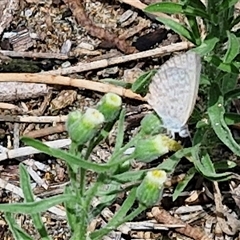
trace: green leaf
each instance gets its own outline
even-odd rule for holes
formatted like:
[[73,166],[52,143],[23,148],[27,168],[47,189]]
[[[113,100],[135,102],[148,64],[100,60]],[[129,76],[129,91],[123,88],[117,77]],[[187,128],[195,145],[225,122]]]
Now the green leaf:
[[123,144],[124,136],[124,124],[125,114],[125,110],[122,110],[119,117],[118,123],[118,127],[116,141],[113,154],[114,156],[114,153],[119,151]]
[[237,84],[238,80],[238,74],[236,73],[225,73],[222,78],[222,89],[221,89],[223,94],[224,94],[232,90],[236,89]]
[[219,69],[225,72],[232,73],[238,73],[238,68],[233,64],[235,63],[223,63],[221,59],[216,56],[209,56],[205,57],[205,59],[206,61],[211,63],[217,67]]
[[124,202],[121,207],[114,216],[108,223],[108,224],[99,230],[96,231],[90,234],[90,239],[94,240],[95,239],[102,239],[103,236],[108,234],[108,233],[114,229],[116,229],[121,223],[123,219],[130,210],[132,207],[136,199],[136,188],[132,189],[127,198]]
[[8,212],[4,212],[4,215],[9,227],[13,235],[14,239],[21,240],[35,240],[32,238],[22,229],[20,227],[16,222],[16,221],[12,215],[12,214]]
[[171,19],[161,17],[157,17],[156,20],[157,20],[168,26],[170,28],[177,33],[182,36],[189,40],[191,42],[195,43],[195,39],[193,37],[191,32],[183,25]]
[[128,89],[131,88],[131,84],[118,79],[105,78],[107,79],[102,79],[98,82],[101,82],[111,84],[115,86],[118,86],[123,87]]
[[144,10],[144,11],[149,12],[161,12],[170,14],[174,14],[181,13],[186,15],[195,16],[199,16],[203,18],[208,19],[210,20],[209,16],[206,11],[204,11],[198,8],[193,7],[189,5],[187,6],[183,6],[182,4],[169,2],[160,2],[162,3],[157,3],[151,4],[147,7]]
[[208,123],[207,125],[207,122],[203,120],[199,120],[196,126],[197,131],[196,129],[196,131],[193,138],[193,146],[194,146],[201,143],[203,144],[205,136],[210,127]]
[[203,155],[202,153],[202,157],[201,161],[203,166],[207,172],[212,173],[216,173],[214,166],[214,165],[211,160],[209,155],[206,151]]
[[120,183],[134,182],[137,181],[142,180],[145,175],[146,171],[147,173],[147,168],[146,170],[130,171],[129,171],[119,174],[111,176],[111,180],[112,179]]
[[196,172],[195,168],[193,167],[189,169],[183,180],[179,182],[174,191],[173,196],[173,201],[175,201],[183,191],[188,184],[194,176]]
[[[25,201],[28,202],[34,202],[34,196],[31,188],[30,179],[29,175],[26,169],[22,163],[20,165],[20,185],[23,192]],[[45,227],[41,217],[40,213],[35,213],[37,214],[31,214],[32,220],[33,218],[33,223],[38,232],[41,237],[42,240],[49,240],[53,239],[49,236],[48,235],[47,230]]]
[[[65,201],[64,204],[66,211],[67,220],[68,224],[69,225],[72,232],[74,231],[77,226],[77,222],[76,209],[76,203],[75,203],[71,201]],[[66,186],[64,190],[64,194],[68,194],[69,195],[74,194],[74,191],[73,191],[71,186]]]
[[171,173],[174,172],[175,169],[177,165],[183,157],[187,156],[191,153],[192,149],[192,147],[190,148],[185,148],[180,150],[175,153],[170,157],[168,158],[163,162],[157,166],[157,169],[164,170],[167,172]]
[[29,175],[26,169],[22,163],[19,165],[20,171],[20,185],[23,192],[25,201],[28,202],[33,202],[34,200],[34,196],[31,188],[30,179]]
[[41,200],[29,203],[18,203],[8,204],[10,203],[4,204],[0,204],[0,211],[6,211],[12,213],[32,214],[47,211],[49,208],[61,203],[68,201],[72,201],[76,202],[76,197],[71,195],[63,194],[60,195]]
[[233,138],[230,130],[225,122],[224,117],[225,112],[224,105],[223,97],[217,84],[212,84],[209,94],[210,100],[209,98],[208,114],[213,128],[216,134],[221,141],[232,151],[237,155],[240,156],[240,147]]
[[224,0],[222,1],[221,2],[221,3],[218,8],[219,11],[226,11],[224,10],[229,9],[235,5],[238,1],[239,0]]
[[214,163],[214,168],[217,170],[224,170],[222,171],[228,170],[237,166],[238,165],[234,162],[229,160],[224,160],[220,161]]
[[240,98],[240,88],[236,88],[232,90],[226,93],[225,93],[224,97],[224,101],[227,102],[231,102],[232,100]]
[[[206,8],[202,1],[200,0],[192,0],[194,1],[189,1],[191,2],[187,3],[188,4],[192,7],[197,9],[201,9],[201,10],[206,12]],[[185,4],[184,5],[185,7]]]
[[224,120],[227,125],[231,125],[238,124],[240,123],[240,114],[236,113],[225,113],[224,116]]
[[210,53],[215,48],[217,43],[219,42],[219,38],[215,37],[211,37],[210,39],[208,35],[207,39],[204,40],[201,45],[195,48],[194,51],[200,55],[200,56],[204,56]]
[[156,71],[157,70],[152,70],[150,71],[149,71],[143,74],[139,77],[137,79],[132,85],[131,90],[136,93],[139,94],[143,95],[144,97],[148,92],[148,87],[152,77],[155,75]]
[[199,159],[199,156],[197,151],[194,150],[194,147],[192,150],[192,157],[193,163],[197,171],[201,174],[206,178],[212,181],[224,181],[230,178],[231,174],[230,172],[219,173],[215,173],[215,170],[209,157],[205,155],[205,156],[202,157],[202,163]]
[[201,43],[201,36],[199,31],[198,24],[196,18],[196,17],[191,16],[187,16],[188,22],[191,29],[192,39],[196,40],[194,41],[197,46],[199,46]]
[[223,59],[223,62],[226,63],[231,63],[239,53],[239,47],[240,49],[239,43],[240,45],[238,38],[234,35],[236,34],[231,33],[228,31],[227,30],[228,42],[227,51]]
[[102,165],[86,161],[67,152],[59,149],[51,148],[39,141],[26,137],[22,137],[21,139],[24,143],[37,149],[49,155],[54,157],[59,158],[65,161],[71,166],[72,164],[80,167],[87,170],[90,169],[98,173],[107,171],[113,167],[118,166],[116,165],[121,163],[117,163],[107,164],[102,164]]

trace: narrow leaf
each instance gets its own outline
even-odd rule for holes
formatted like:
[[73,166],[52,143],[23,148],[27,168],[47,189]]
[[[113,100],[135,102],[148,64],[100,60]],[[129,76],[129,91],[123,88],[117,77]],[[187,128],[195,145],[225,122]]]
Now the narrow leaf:
[[201,45],[195,48],[194,51],[200,55],[200,56],[204,56],[208,54],[214,49],[216,45],[219,41],[219,38],[215,37],[211,37],[210,39],[208,35],[208,38],[204,40]]
[[26,203],[0,204],[0,211],[5,211],[13,213],[32,214],[46,211],[51,207],[52,207],[58,204],[62,203],[66,201],[76,201],[76,197],[71,195],[63,194],[60,195],[52,197],[38,201],[30,203]]
[[[20,183],[24,196],[25,201],[28,202],[34,202],[34,196],[31,188],[30,179],[29,175],[26,169],[22,163],[20,165]],[[36,214],[31,214],[32,220],[33,218],[33,223],[39,234],[42,240],[50,240],[53,239],[49,236],[48,235],[47,230],[45,227],[41,217],[40,213],[34,213]]]
[[116,141],[114,149],[114,153],[119,151],[122,146],[124,138],[124,124],[125,114],[125,110],[122,110],[119,117],[118,123],[118,127]]
[[179,182],[174,191],[173,196],[173,201],[175,201],[184,190],[188,184],[194,176],[196,172],[195,168],[193,167],[189,169],[183,180]]
[[238,124],[240,123],[240,114],[236,113],[232,113],[228,112],[230,113],[225,113],[224,116],[224,120],[227,125],[231,125]]
[[209,94],[210,97],[209,102],[208,112],[211,123],[214,130],[219,139],[232,151],[237,155],[240,156],[240,147],[233,138],[230,130],[225,122],[224,117],[225,111],[224,106],[223,97],[217,84],[212,84]]
[[157,20],[168,26],[170,28],[177,33],[182,36],[189,40],[191,42],[195,43],[195,39],[193,37],[191,32],[183,25],[173,20],[161,17],[159,17],[155,19]]
[[148,90],[149,83],[151,82],[151,78],[155,75],[156,71],[157,70],[153,70],[149,71],[143,74],[139,77],[137,79],[132,85],[131,90],[136,93],[140,94],[144,96],[147,94]]
[[151,4],[147,7],[144,10],[144,11],[149,12],[161,12],[170,14],[174,14],[181,13],[186,15],[195,16],[199,16],[203,18],[208,19],[210,20],[209,16],[206,11],[204,11],[198,8],[193,7],[189,5],[187,6],[183,6],[182,4],[169,2],[160,2],[162,3],[157,3]]
[[24,143],[37,149],[49,155],[54,157],[59,158],[67,162],[70,166],[73,164],[78,166],[82,168],[87,170],[90,169],[96,172],[104,172],[117,165],[117,163],[107,164],[102,164],[102,165],[86,161],[67,152],[60,149],[52,148],[49,147],[41,142],[37,140],[32,139],[27,137],[22,137],[21,139]]
[[101,238],[112,230],[116,228],[120,225],[122,220],[126,215],[132,207],[136,199],[136,188],[135,188],[133,189],[132,189],[127,198],[124,202],[121,207],[114,216],[108,223],[105,227],[90,234],[90,238],[93,239],[103,239]]
[[14,237],[14,239],[19,240],[35,240],[32,238],[22,229],[20,227],[16,222],[16,221],[12,215],[12,214],[8,212],[4,212],[4,215],[10,229]]
[[223,0],[218,8],[219,11],[225,11],[225,10],[230,8],[234,6],[238,1],[239,0]]
[[223,94],[224,94],[232,90],[236,89],[238,80],[238,74],[236,73],[225,73],[223,77],[222,78],[222,89],[221,89]]
[[234,35],[236,34],[230,33],[228,30],[227,32],[228,40],[227,47],[227,51],[223,59],[223,62],[226,63],[231,63],[239,53],[239,50],[240,46],[238,38]]

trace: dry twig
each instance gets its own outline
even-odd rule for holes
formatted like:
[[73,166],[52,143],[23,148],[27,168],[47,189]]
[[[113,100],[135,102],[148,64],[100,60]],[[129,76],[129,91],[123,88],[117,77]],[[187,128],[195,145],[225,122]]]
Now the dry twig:
[[14,51],[4,50],[0,50],[0,54],[3,54],[5,56],[21,58],[30,58],[37,59],[35,58],[44,59],[57,59],[64,60],[69,59],[69,56],[64,54],[56,53],[50,53],[32,52],[24,52]]
[[24,136],[30,137],[33,138],[38,138],[43,137],[57,133],[61,133],[65,131],[66,131],[65,125],[64,124],[60,124],[56,126],[46,127],[48,128],[42,128],[37,130],[31,131],[25,134]]
[[104,59],[88,63],[79,63],[75,66],[70,67],[62,69],[47,71],[42,74],[64,75],[75,73],[79,72],[78,73],[91,70],[102,68],[105,68],[114,65],[127,62],[145,58],[152,57],[156,57],[167,54],[168,53],[173,53],[173,52],[186,50],[194,46],[192,43],[186,42],[179,42],[181,43],[176,43],[171,45],[160,47],[142,52],[138,53],[131,54],[123,56],[108,58],[110,59]]
[[66,115],[62,116],[22,116],[4,115],[0,115],[0,122],[12,122],[29,123],[53,123],[64,122],[67,120],[67,116]]
[[203,232],[199,229],[195,227],[193,227],[188,224],[187,224],[176,218],[171,216],[166,210],[158,208],[159,207],[155,207],[152,209],[152,213],[155,218],[159,223],[172,224],[185,224],[185,227],[176,228],[175,231],[185,235],[194,239],[195,240],[212,240],[207,236],[206,236],[204,232]]
[[144,100],[140,95],[133,93],[130,89],[126,89],[122,87],[112,85],[88,80],[78,79],[74,79],[67,77],[59,76],[47,75],[39,74],[17,73],[0,73],[0,82],[10,82],[17,81],[22,82],[41,83],[52,84],[70,86],[78,87],[105,93],[112,92],[124,97],[141,100],[143,101]]
[[[29,155],[38,153],[41,152],[36,149],[31,147],[20,147],[22,148],[8,150],[8,149],[2,147],[0,155],[0,161],[6,160],[7,159],[11,159],[15,158]],[[48,142],[45,142],[45,144],[51,147],[58,148],[62,148],[66,147],[70,145],[70,139],[61,139],[59,140],[52,141]]]

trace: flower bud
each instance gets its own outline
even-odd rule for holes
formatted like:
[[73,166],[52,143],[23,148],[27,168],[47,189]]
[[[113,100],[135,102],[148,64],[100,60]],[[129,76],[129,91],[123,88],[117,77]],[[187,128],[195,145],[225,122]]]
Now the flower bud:
[[122,101],[121,97],[116,94],[112,93],[108,93],[104,95],[100,101],[97,106],[97,109],[103,114],[105,118],[105,122],[109,122],[115,120],[118,115],[121,108],[122,102]]
[[82,116],[82,115],[81,111],[77,110],[77,111],[70,112],[68,115],[66,123],[66,128],[68,132],[70,128],[75,122],[79,122]]
[[85,143],[91,139],[97,132],[101,125],[104,121],[104,117],[101,112],[95,109],[88,108],[84,114],[82,116],[79,121],[75,121],[69,128],[68,132],[71,139],[74,142],[78,145],[81,145]]
[[181,149],[181,145],[176,141],[164,135],[160,134],[157,135],[153,136],[152,136],[145,139],[140,139],[137,143],[135,147],[134,155],[133,155],[136,160],[139,161],[146,162],[150,162],[167,153],[170,151],[176,151],[180,149]]
[[165,171],[159,170],[151,170],[153,171],[149,171],[143,180],[142,183],[138,186],[137,190],[136,195],[140,203],[148,207],[152,206],[158,202],[162,196],[164,182],[167,180],[167,175]]
[[159,133],[164,129],[162,123],[160,119],[156,114],[152,113],[150,114],[148,114],[142,119],[141,124],[141,130],[144,134],[149,135],[153,135]]

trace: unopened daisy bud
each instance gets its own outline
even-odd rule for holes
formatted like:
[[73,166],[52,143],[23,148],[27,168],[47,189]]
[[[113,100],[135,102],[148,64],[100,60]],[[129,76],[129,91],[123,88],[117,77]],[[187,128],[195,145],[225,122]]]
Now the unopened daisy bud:
[[181,145],[179,143],[172,139],[164,135],[160,134],[144,139],[140,139],[135,146],[134,157],[137,161],[148,162],[150,162],[167,153],[170,151],[176,151],[180,149],[181,149]]
[[76,111],[70,112],[68,115],[66,123],[66,128],[68,132],[69,130],[69,129],[75,122],[79,122],[82,116],[82,113],[78,110]]
[[88,108],[84,114],[82,116],[79,121],[71,125],[68,132],[71,139],[74,142],[78,145],[81,145],[85,143],[91,139],[97,132],[101,125],[104,121],[104,117],[102,113],[95,109]]
[[162,127],[162,123],[159,117],[155,114],[151,113],[152,114],[148,114],[142,119],[141,124],[141,131],[148,135],[152,134],[156,134],[161,132]]
[[121,108],[122,102],[122,101],[121,97],[116,94],[112,93],[106,93],[100,101],[97,106],[97,109],[103,114],[105,118],[105,122],[109,122],[114,120],[118,115]]
[[140,203],[148,207],[152,206],[158,202],[162,196],[164,182],[167,180],[167,175],[165,171],[159,170],[152,170],[154,171],[149,171],[137,189],[136,195]]

